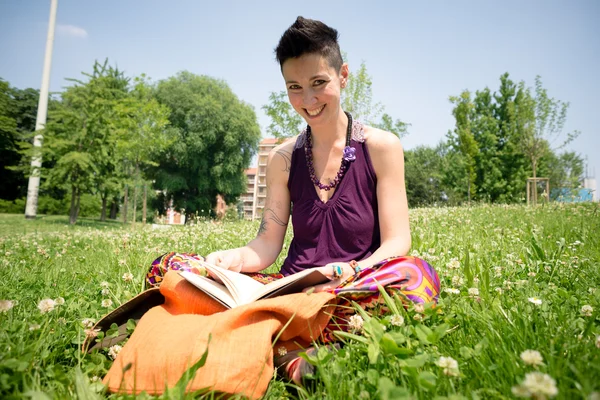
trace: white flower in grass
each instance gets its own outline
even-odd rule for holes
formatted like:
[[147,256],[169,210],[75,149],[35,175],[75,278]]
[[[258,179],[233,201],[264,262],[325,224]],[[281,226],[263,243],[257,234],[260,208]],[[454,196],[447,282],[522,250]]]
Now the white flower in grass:
[[596,340],[595,344],[597,348],[600,348],[600,336],[599,334],[596,338]]
[[62,297],[57,297],[59,298],[54,299],[55,305],[63,305],[65,303],[65,299]]
[[424,313],[424,305],[421,303],[416,303],[414,306],[414,311],[417,313]]
[[81,323],[83,327],[88,329],[93,327],[95,323],[96,322],[92,319],[86,318],[82,320]]
[[357,332],[362,330],[363,325],[364,321],[362,317],[360,315],[356,314],[350,317],[348,323],[349,326],[352,330]]
[[471,296],[479,296],[479,289],[477,288],[469,288],[468,290],[468,294]]
[[587,317],[593,316],[592,315],[593,311],[593,307],[589,305],[586,305],[582,306],[580,311],[582,316]]
[[413,316],[414,321],[415,320],[418,321],[422,321],[423,319],[423,315],[418,313]]
[[464,283],[464,282],[463,278],[457,275],[455,275],[454,277],[453,275],[451,282],[452,282],[452,286],[459,287],[463,285]]
[[110,290],[107,288],[103,288],[101,292],[102,295],[105,296],[109,295],[110,294]]
[[543,365],[543,358],[541,354],[537,351],[535,350],[525,350],[520,354],[520,358],[522,359],[525,364],[530,365],[536,367],[540,365]]
[[119,345],[114,345],[109,348],[109,350],[108,355],[114,360],[115,360],[117,356],[122,349],[123,348]]
[[127,263],[125,259],[121,259],[120,261],[119,259],[119,265],[126,265],[126,263]]
[[103,299],[101,304],[102,306],[103,307],[108,308],[112,306],[112,300],[110,299]]
[[10,300],[0,300],[0,312],[7,312],[14,307],[14,302]]
[[553,397],[558,394],[558,390],[556,386],[556,381],[548,375],[540,372],[533,372],[525,375],[524,381],[519,385],[512,388],[512,392],[515,396],[522,397],[533,397],[536,399],[545,399],[548,397]]
[[128,282],[134,281],[133,280],[134,277],[132,273],[128,272],[126,273],[124,273],[122,277],[123,281]]
[[102,288],[106,288],[105,289],[109,287],[109,283],[106,281],[104,281],[100,283],[100,285]]
[[101,380],[100,377],[96,376],[92,376],[90,379],[90,380],[92,383],[99,382]]
[[440,357],[439,361],[435,361],[437,366],[443,369],[443,373],[448,376],[458,376],[459,374],[459,369],[457,361],[451,357]]
[[282,347],[279,347],[277,351],[280,357],[281,356],[285,356],[287,353],[287,349],[285,347],[281,346]]
[[453,258],[446,265],[448,269],[459,269],[460,267],[460,263],[457,258]]
[[53,311],[56,305],[55,301],[51,299],[42,299],[38,304],[38,308],[42,314],[47,313]]
[[395,314],[391,316],[390,321],[391,325],[396,326],[401,326],[404,324],[404,320],[403,316],[396,314]]
[[99,332],[100,332],[100,329],[94,329],[88,328],[90,329],[85,329],[84,332],[87,338],[93,338],[97,337]]
[[494,290],[499,294],[502,294],[503,293],[503,289],[500,287],[496,287]]
[[29,327],[29,331],[33,331],[38,330],[42,327],[38,324],[31,324]]
[[542,304],[542,300],[536,297],[531,297],[527,300],[535,305],[540,305]]
[[455,288],[446,288],[443,290],[447,293],[453,294],[456,295],[460,294],[460,290]]

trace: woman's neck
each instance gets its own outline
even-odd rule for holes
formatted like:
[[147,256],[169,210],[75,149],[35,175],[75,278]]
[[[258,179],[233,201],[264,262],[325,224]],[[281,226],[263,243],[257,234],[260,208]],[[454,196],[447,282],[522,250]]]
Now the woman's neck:
[[349,121],[347,115],[340,109],[333,123],[313,128],[311,126],[311,132],[313,147],[322,148],[329,148],[333,147],[337,144],[341,143],[345,144],[348,125]]

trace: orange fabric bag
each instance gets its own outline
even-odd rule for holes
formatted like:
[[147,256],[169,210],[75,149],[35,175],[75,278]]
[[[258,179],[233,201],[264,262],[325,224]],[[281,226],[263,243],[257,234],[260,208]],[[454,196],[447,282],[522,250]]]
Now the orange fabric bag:
[[[165,298],[165,303],[149,310],[140,320],[131,337],[119,354],[103,381],[110,392],[162,394],[166,387],[172,388],[187,369],[200,359],[207,348],[208,339],[211,334],[206,363],[196,373],[186,389],[190,392],[204,388],[230,394],[242,394],[250,398],[260,398],[265,392],[274,372],[273,351],[283,346],[288,350],[309,345],[311,341],[316,340],[329,321],[334,305],[335,296],[329,293],[295,294],[263,300],[229,310],[179,276],[176,271],[168,271],[159,290]],[[280,334],[278,342],[274,347],[272,341]]]

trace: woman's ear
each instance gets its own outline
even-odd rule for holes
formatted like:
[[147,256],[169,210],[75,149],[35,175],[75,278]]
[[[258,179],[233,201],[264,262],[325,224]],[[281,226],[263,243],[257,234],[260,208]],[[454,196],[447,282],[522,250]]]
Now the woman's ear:
[[341,87],[343,88],[347,86],[347,84],[349,73],[349,68],[347,63],[344,63],[341,68],[340,71],[340,77]]

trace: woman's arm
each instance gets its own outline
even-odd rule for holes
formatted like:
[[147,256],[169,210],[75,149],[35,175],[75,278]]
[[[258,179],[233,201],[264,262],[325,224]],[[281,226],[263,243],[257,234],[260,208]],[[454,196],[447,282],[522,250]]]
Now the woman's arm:
[[249,272],[256,272],[266,268],[275,262],[282,248],[290,214],[290,195],[287,186],[291,156],[296,140],[291,140],[276,147],[269,153],[266,176],[267,194],[261,222],[256,238],[249,242],[246,246],[234,249],[219,251],[207,255],[207,262],[236,271]]

